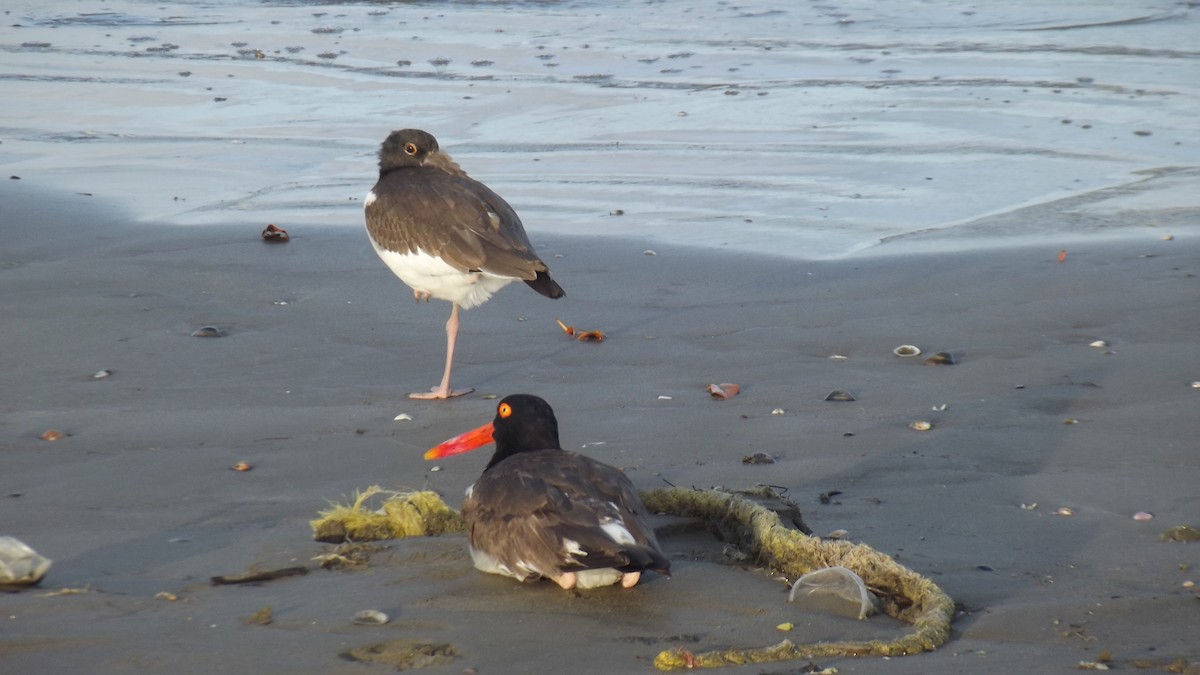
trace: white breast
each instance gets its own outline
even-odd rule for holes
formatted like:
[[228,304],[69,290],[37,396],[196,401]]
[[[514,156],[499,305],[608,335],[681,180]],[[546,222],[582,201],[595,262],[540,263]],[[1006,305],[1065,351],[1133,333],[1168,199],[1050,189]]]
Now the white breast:
[[385,264],[407,285],[416,291],[426,293],[435,298],[455,303],[464,309],[469,309],[485,302],[499,289],[512,282],[513,278],[493,275],[485,272],[463,272],[446,263],[441,257],[419,250],[415,253],[399,253],[381,248],[372,240],[372,245]]

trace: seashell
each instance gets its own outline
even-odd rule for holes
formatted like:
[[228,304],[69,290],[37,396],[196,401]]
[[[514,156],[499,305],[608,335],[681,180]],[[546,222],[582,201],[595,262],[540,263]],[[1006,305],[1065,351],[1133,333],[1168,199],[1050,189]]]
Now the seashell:
[[795,626],[792,622],[786,622],[777,625],[776,629],[780,631],[784,631],[784,632],[793,630]]
[[285,243],[289,241],[290,237],[286,230],[281,229],[273,224],[268,224],[265,229],[261,232],[261,236],[264,241],[271,243]]
[[1074,510],[1068,507],[1061,507],[1055,511],[1055,515],[1064,516],[1071,516],[1075,515]]
[[765,453],[759,452],[751,455],[747,455],[742,458],[742,464],[772,464],[776,461],[774,457]]
[[103,379],[109,377],[112,373],[112,371],[105,369],[98,371],[92,375],[92,379]]
[[737,395],[740,391],[740,386],[733,383],[722,383],[720,384],[712,384],[708,385],[707,390],[713,398],[722,400],[731,398]]
[[931,407],[931,410],[937,412],[944,412],[947,408],[947,404],[943,403],[944,404],[935,405]]
[[917,346],[905,344],[894,348],[893,352],[896,356],[903,357],[911,357],[919,355],[921,351]]
[[231,470],[241,472],[246,472],[252,470],[252,465],[244,461],[239,461],[230,467]]
[[953,365],[957,362],[950,353],[946,352],[936,352],[922,361],[924,365]]
[[842,361],[849,360],[847,356],[839,354],[832,354],[828,358],[835,361]]
[[390,618],[386,613],[376,610],[362,610],[355,613],[352,619],[353,623],[361,625],[382,625],[389,622]]
[[650,256],[655,256],[657,255],[656,251],[649,249],[643,251],[643,255]]
[[1089,344],[1090,347],[1097,348],[1105,348],[1110,345],[1104,340],[1095,340]]
[[1131,517],[1136,521],[1147,521],[1153,519],[1153,514],[1143,511],[1139,511]]
[[410,421],[413,419],[410,414],[405,413],[401,413],[394,417],[394,421]]
[[223,336],[220,330],[214,326],[208,325],[197,329],[191,333],[191,337],[217,338]]
[[826,401],[841,402],[851,402],[856,401],[855,397],[848,392],[843,390],[834,390],[827,395],[824,400]]
[[776,408],[771,411],[771,415],[779,416],[785,414],[785,410],[781,408]]
[[178,600],[178,596],[172,593],[166,592],[160,592],[155,595],[155,599],[164,600],[170,602],[174,602]]
[[6,536],[0,536],[0,589],[7,587],[33,585],[38,583],[45,575],[52,565],[52,560],[39,554],[26,544],[14,537]]
[[1031,503],[1023,503],[1020,505],[1022,509],[1031,511],[1037,509],[1039,503],[1033,502]]
[[1194,381],[1190,383],[1191,388],[1200,389],[1200,381]]
[[932,423],[926,420],[918,420],[910,423],[908,427],[916,431],[928,431],[933,427]]
[[50,429],[43,432],[40,436],[41,439],[45,441],[52,442],[62,439],[65,434],[59,430],[55,429]]
[[436,466],[431,467],[430,470],[432,472],[440,472],[442,467],[434,465]]
[[1079,423],[1079,420],[1075,418],[1067,418],[1063,420],[1063,425],[1074,425]]
[[837,540],[842,540],[847,538],[849,534],[847,530],[843,529],[837,529],[828,533],[824,538],[828,539]]

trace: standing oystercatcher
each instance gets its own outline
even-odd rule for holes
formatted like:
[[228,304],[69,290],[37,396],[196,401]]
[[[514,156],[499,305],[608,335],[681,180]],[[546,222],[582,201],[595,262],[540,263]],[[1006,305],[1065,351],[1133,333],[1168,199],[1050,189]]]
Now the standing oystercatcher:
[[478,480],[467,491],[461,512],[466,522],[471,556],[477,569],[526,581],[543,577],[551,579],[565,589],[607,586],[619,581],[626,589],[637,584],[643,571],[650,570],[669,575],[670,566],[645,518],[646,511],[632,484],[622,471],[577,453],[560,449],[556,417],[548,403],[536,396],[517,393],[501,400],[494,421],[440,444],[424,454],[427,461],[473,450],[494,440],[497,449]]
[[436,138],[422,130],[406,129],[392,131],[379,150],[379,179],[363,202],[368,235],[378,255],[403,282],[413,289],[415,300],[438,298],[453,303],[447,325],[447,350],[444,374],[440,385],[427,392],[409,394],[410,398],[432,399],[453,397],[469,393],[474,389],[451,389],[450,376],[460,310],[478,306],[511,281],[521,279],[540,294],[557,299],[566,293],[550,276],[548,266],[535,255],[520,220],[511,206],[491,189],[468,176],[448,155],[440,151]]

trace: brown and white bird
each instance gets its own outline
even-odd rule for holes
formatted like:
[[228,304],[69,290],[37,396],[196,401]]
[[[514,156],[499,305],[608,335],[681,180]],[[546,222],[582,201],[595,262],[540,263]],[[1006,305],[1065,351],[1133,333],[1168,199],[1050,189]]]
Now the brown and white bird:
[[619,582],[627,589],[637,584],[643,571],[652,570],[669,576],[670,566],[646,520],[646,510],[629,479],[620,470],[580,454],[561,450],[556,419],[550,405],[536,395],[516,394],[501,400],[494,421],[437,445],[424,455],[428,461],[473,450],[494,441],[497,449],[478,480],[467,490],[461,513],[466,521],[470,554],[478,570],[529,581],[547,577],[565,589],[607,586]]
[[472,389],[452,389],[449,381],[461,310],[481,305],[503,286],[520,279],[545,297],[560,298],[566,293],[551,277],[547,265],[535,255],[518,215],[506,201],[483,184],[470,178],[446,153],[441,152],[434,136],[417,128],[392,131],[379,150],[379,179],[364,201],[366,228],[375,251],[392,271],[413,290],[415,300],[443,299],[452,303],[451,315],[446,325],[447,341],[445,368],[441,383],[429,391],[410,394],[410,398],[446,398],[471,393]]

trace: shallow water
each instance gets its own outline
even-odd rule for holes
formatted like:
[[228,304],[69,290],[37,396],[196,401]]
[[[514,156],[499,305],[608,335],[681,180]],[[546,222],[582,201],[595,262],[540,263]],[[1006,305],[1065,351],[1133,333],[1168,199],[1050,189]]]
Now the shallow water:
[[[302,2],[24,2],[9,3],[0,32],[0,76],[6,102],[0,120],[0,159],[12,176],[120,202],[141,218],[188,224],[227,222],[361,226],[361,197],[374,181],[374,151],[389,129],[415,125],[431,131],[467,170],[513,202],[537,241],[555,233],[603,235],[812,258],[940,245],[976,246],[1034,236],[1094,236],[1153,226],[1177,231],[1200,223],[1196,186],[1200,158],[1200,21],[1193,5],[1177,2],[995,3],[829,1],[821,3],[743,2],[306,3]],[[1045,232],[1046,210],[1062,215],[1069,232]]]

